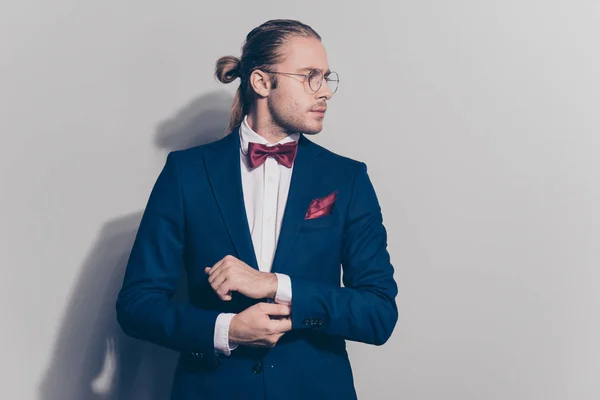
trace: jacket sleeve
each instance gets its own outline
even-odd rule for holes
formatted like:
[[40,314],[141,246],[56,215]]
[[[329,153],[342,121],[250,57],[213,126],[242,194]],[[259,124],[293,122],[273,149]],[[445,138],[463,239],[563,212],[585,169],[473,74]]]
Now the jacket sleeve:
[[154,343],[173,350],[214,354],[214,330],[218,311],[201,309],[172,299],[182,277],[184,267],[185,219],[179,170],[176,152],[171,152],[150,194],[129,258],[122,285],[116,301],[117,320],[123,330],[127,335]]
[[354,177],[353,188],[345,223],[342,241],[342,263],[344,288],[337,285],[320,283],[301,278],[291,278],[293,295],[292,316],[292,329],[313,329],[332,335],[342,336],[346,339],[370,344],[383,345],[391,335],[398,318],[398,312],[395,300],[398,290],[393,275],[394,271],[387,248],[387,234],[383,222],[381,211],[374,188],[368,176],[366,164],[361,162]]

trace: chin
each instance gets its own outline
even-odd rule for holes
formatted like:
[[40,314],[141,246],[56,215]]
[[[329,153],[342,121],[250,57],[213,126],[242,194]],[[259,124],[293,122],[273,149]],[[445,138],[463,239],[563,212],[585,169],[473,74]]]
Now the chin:
[[307,135],[315,135],[321,132],[323,128],[323,124],[319,123],[315,124],[314,123],[312,124],[307,124],[305,128],[302,132]]

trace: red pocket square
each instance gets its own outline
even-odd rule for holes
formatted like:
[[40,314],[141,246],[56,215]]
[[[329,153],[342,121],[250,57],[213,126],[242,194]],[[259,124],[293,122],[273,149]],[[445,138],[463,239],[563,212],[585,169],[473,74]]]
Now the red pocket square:
[[322,198],[314,199],[311,203],[309,207],[305,216],[305,219],[312,219],[330,215],[333,209],[334,204],[336,200],[337,191],[335,191],[330,194]]

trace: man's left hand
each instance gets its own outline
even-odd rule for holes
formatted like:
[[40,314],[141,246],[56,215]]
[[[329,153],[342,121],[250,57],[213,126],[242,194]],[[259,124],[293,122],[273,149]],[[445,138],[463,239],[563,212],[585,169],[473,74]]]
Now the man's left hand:
[[227,301],[232,299],[231,293],[235,291],[253,299],[274,298],[277,290],[277,279],[276,274],[259,271],[251,267],[242,261],[231,255],[227,255],[211,267],[206,267],[205,271],[209,276],[208,280],[212,288],[222,300]]

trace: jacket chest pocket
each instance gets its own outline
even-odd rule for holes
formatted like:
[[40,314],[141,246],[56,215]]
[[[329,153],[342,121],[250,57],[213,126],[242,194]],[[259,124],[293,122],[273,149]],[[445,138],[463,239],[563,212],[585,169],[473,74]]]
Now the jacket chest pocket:
[[324,216],[322,217],[304,220],[300,223],[299,232],[304,232],[309,231],[320,230],[329,228],[337,226],[342,223],[335,212],[330,215]]

